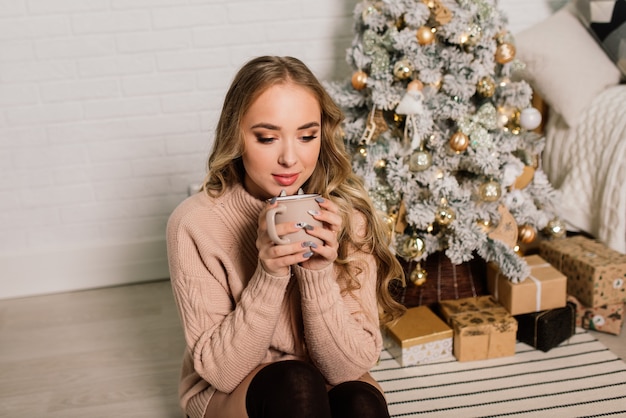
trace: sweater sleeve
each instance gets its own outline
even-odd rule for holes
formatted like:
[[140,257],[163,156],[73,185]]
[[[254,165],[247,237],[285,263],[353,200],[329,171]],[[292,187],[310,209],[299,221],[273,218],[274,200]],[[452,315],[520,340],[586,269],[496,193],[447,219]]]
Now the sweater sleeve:
[[[220,391],[229,393],[257,366],[265,359],[273,332],[280,314],[281,307],[289,277],[276,277],[269,275],[258,265],[251,278],[237,277],[236,271],[226,267],[229,260],[213,236],[194,229],[194,224],[174,219],[168,223],[168,254],[172,286],[179,312],[187,345],[197,374]],[[240,300],[235,304],[229,286],[233,282],[248,283],[242,291]]]
[[[298,266],[294,267],[295,274],[299,278],[305,336],[310,357],[322,372],[330,384],[335,385],[348,380],[355,380],[371,369],[378,359],[382,346],[382,340],[379,325],[376,291],[377,265],[374,255],[363,252],[353,252],[351,259],[351,263],[357,263],[360,271],[357,277],[360,287],[349,292],[343,292],[337,280],[335,269],[331,266],[320,271],[308,270]],[[357,219],[359,228],[366,228],[365,218],[360,214]]]

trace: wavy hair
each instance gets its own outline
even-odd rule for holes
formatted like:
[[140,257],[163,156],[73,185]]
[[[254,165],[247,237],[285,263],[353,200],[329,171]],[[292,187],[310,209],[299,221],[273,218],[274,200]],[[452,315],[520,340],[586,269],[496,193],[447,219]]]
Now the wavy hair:
[[[250,60],[237,73],[225,97],[221,114],[215,132],[213,148],[209,157],[207,174],[202,189],[211,196],[219,196],[236,183],[243,183],[245,173],[242,161],[244,138],[240,123],[251,105],[266,89],[277,84],[292,83],[307,89],[317,98],[321,109],[321,146],[317,166],[303,187],[306,193],[318,193],[333,200],[339,206],[343,220],[343,228],[339,236],[339,253],[336,262],[341,276],[347,283],[347,292],[360,286],[356,278],[359,269],[351,262],[350,249],[355,248],[373,254],[377,260],[377,296],[381,321],[387,322],[401,315],[406,309],[394,299],[390,292],[390,285],[395,279],[403,280],[404,271],[391,251],[387,228],[379,217],[361,180],[353,173],[349,156],[345,149],[340,126],[344,115],[315,76],[303,62],[293,57],[262,56]],[[353,232],[351,211],[355,209],[362,213],[368,222],[368,227],[364,236],[358,236]]]

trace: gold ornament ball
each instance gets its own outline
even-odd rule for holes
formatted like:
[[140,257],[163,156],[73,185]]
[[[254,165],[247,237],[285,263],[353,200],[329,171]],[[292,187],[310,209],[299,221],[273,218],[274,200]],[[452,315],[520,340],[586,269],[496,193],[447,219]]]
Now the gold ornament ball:
[[492,225],[490,221],[489,220],[479,219],[477,222],[478,226],[486,233],[490,232],[492,228]]
[[449,141],[449,144],[452,150],[453,150],[457,153],[461,153],[467,149],[469,145],[469,137],[462,132],[458,131],[452,135]]
[[367,73],[362,70],[357,70],[353,75],[351,81],[353,87],[357,90],[361,90],[365,88],[367,84],[367,81],[368,77]]
[[419,267],[418,267],[411,272],[410,277],[411,282],[417,286],[421,286],[425,284],[426,283],[428,274],[427,271]]
[[508,122],[504,128],[505,129],[516,135],[517,135],[521,132],[520,115],[521,113],[519,109],[514,109],[512,114],[510,116]]
[[505,42],[497,46],[496,52],[495,59],[497,63],[501,64],[505,64],[511,62],[515,58],[516,50],[515,46],[512,43]]
[[479,189],[479,194],[482,201],[489,202],[495,202],[500,198],[501,194],[501,187],[499,183],[493,180],[489,180],[481,185]]
[[431,44],[435,39],[435,35],[432,29],[432,28],[425,26],[421,26],[421,27],[417,29],[416,36],[417,40],[420,45],[424,45]]
[[551,236],[555,238],[559,238],[563,237],[566,233],[566,229],[564,224],[558,219],[554,219],[550,221],[549,221],[546,227],[546,232]]
[[494,80],[490,77],[487,76],[480,79],[477,85],[477,91],[481,96],[486,97],[491,97],[494,95],[496,88],[496,84]]
[[447,206],[442,206],[437,209],[435,216],[435,220],[439,225],[443,226],[447,226],[451,224],[455,220],[456,216],[454,210]]
[[424,150],[418,150],[413,153],[410,157],[409,162],[409,167],[410,171],[415,172],[420,172],[426,170],[431,167],[432,163],[432,155],[428,152]]
[[414,68],[412,64],[409,60],[405,59],[401,59],[394,64],[393,72],[395,77],[400,80],[404,80],[410,78],[413,72]]
[[420,237],[413,236],[406,239],[403,244],[402,249],[402,254],[407,257],[413,259],[418,257],[422,255],[425,248],[424,242]]
[[536,232],[535,228],[530,225],[526,224],[519,226],[518,231],[518,237],[519,241],[525,244],[529,244],[531,243],[535,240],[536,236]]

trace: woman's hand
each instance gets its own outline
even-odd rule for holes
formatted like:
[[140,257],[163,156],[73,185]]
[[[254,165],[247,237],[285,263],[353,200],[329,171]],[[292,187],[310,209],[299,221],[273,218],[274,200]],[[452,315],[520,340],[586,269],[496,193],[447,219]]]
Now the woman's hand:
[[[308,246],[309,242],[297,242],[285,244],[277,244],[272,241],[267,231],[267,224],[266,219],[268,209],[278,206],[275,201],[268,204],[261,212],[258,219],[258,225],[256,245],[259,252],[259,256],[263,269],[269,274],[276,276],[285,276],[289,274],[291,265],[297,264],[307,260],[313,255],[313,248]],[[303,227],[291,223],[277,223],[276,228],[277,236],[282,236],[296,232]]]
[[340,233],[342,229],[342,218],[339,212],[338,206],[328,199],[318,198],[317,200],[321,210],[316,213],[309,212],[315,219],[320,221],[324,224],[322,228],[316,227],[305,231],[310,235],[319,238],[324,242],[324,246],[310,247],[313,256],[301,263],[302,267],[313,270],[320,270],[333,263],[338,256],[339,241],[338,241]]

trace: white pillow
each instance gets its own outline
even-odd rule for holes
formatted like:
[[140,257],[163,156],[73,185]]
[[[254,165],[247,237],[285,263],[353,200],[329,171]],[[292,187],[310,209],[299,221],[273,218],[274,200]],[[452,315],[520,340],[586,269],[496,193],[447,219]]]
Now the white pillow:
[[570,3],[545,20],[519,33],[515,36],[518,59],[527,65],[521,75],[550,106],[555,111],[559,113],[570,127],[575,127],[582,112],[598,94],[608,87],[619,84],[621,75],[619,70],[572,12]]

